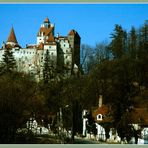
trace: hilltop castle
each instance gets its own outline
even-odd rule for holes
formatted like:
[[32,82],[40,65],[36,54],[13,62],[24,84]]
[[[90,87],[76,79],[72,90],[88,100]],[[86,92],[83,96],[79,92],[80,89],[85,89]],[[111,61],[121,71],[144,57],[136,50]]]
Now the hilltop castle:
[[35,77],[36,80],[39,81],[44,78],[43,77],[43,68],[45,60],[45,55],[47,51],[48,50],[52,66],[56,69],[57,74],[64,77],[70,76],[74,71],[74,69],[79,69],[80,63],[80,41],[81,39],[79,35],[75,30],[71,30],[68,34],[67,36],[63,36],[57,35],[55,38],[54,33],[54,25],[50,23],[49,19],[47,18],[46,18],[40,28],[37,34],[37,43],[35,44],[27,44],[25,48],[21,48],[21,47],[17,41],[13,27],[12,28],[10,32],[10,34],[6,43],[4,41],[2,47],[0,50],[0,61],[2,61],[2,58],[5,50],[9,48],[13,51],[13,54],[17,64],[17,71],[27,73]]

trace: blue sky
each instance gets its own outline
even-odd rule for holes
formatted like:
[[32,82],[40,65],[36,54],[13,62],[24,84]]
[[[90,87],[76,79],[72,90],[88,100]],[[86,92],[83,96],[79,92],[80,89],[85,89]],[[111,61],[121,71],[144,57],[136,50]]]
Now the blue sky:
[[11,28],[13,25],[15,32],[16,36],[19,43],[23,48],[27,44],[32,43],[36,43],[36,36],[41,24],[47,16],[51,23],[55,24],[55,34],[59,33],[60,35],[64,35],[66,36],[71,29],[75,29],[81,37],[81,44],[88,44],[94,47],[96,43],[106,40],[109,40],[110,35],[113,31],[115,24],[119,24],[128,31],[129,31],[132,25],[138,28],[143,25],[144,21],[148,19],[148,4],[0,4],[0,12],[1,10],[0,19],[0,45],[3,41],[7,41],[8,36]]

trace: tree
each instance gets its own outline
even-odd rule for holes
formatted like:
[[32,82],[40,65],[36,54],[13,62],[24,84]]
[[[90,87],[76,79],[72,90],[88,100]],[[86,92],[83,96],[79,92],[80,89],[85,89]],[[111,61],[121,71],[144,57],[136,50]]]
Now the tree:
[[111,53],[108,47],[109,46],[107,41],[102,41],[104,42],[97,43],[95,48],[95,52],[96,62],[99,63],[105,60],[110,60],[111,58]]
[[137,36],[136,29],[133,27],[132,27],[130,32],[129,35],[128,48],[129,54],[132,60],[134,57],[134,60],[137,56],[137,52],[138,46],[137,48],[138,45],[137,40]]
[[86,128],[88,132],[88,133],[92,134],[97,135],[97,131],[95,121],[93,117],[92,116],[92,111],[90,111],[86,116],[87,120],[88,118],[88,123]]
[[4,52],[3,56],[3,60],[1,64],[1,73],[5,73],[9,72],[9,73],[16,70],[16,62],[13,55],[12,49],[8,48],[9,49],[5,49]]
[[44,61],[43,74],[44,83],[48,83],[55,78],[55,70],[53,61],[50,59],[49,51],[47,50],[46,52]]
[[126,45],[127,35],[126,31],[123,30],[121,25],[117,25],[117,23],[115,26],[114,33],[111,34],[112,42],[111,40],[110,49],[112,51],[114,58],[120,58],[126,51]]
[[86,44],[82,44],[81,49],[81,67],[86,75],[87,74],[88,74],[95,65],[95,59],[94,55],[95,51],[94,48]]
[[[42,100],[38,100],[38,98],[42,98],[35,94],[36,90],[36,83],[30,80],[29,77],[18,73],[6,73],[5,75],[1,75],[0,78],[0,117],[1,115],[0,122],[0,143],[13,143],[17,142],[15,138],[16,138],[17,133],[17,129],[20,128],[26,127],[26,124],[27,120],[39,111],[43,106],[41,108],[41,104],[44,104]],[[36,105],[40,103],[40,106]]]

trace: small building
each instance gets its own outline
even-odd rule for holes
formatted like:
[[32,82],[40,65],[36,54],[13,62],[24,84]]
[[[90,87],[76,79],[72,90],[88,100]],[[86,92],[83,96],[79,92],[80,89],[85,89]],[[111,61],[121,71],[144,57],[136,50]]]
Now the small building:
[[104,105],[103,103],[103,99],[101,94],[99,97],[99,101],[98,108],[97,106],[94,110],[93,108],[92,116],[94,117],[96,123],[97,131],[97,139],[100,140],[106,141],[108,138],[113,139],[112,137],[114,136],[118,136],[113,134],[115,134],[114,132],[110,132],[110,136],[109,133],[107,134],[111,137],[107,137],[106,129],[104,129],[110,127],[110,128],[108,132],[110,131],[110,129],[113,130],[112,126],[113,120],[111,110],[111,106],[107,105]]
[[[137,107],[133,107],[132,111],[129,114],[130,117],[128,122],[134,127],[135,131],[137,131],[137,143],[140,144],[148,144],[148,108],[147,108],[143,106],[143,108],[141,105]],[[135,143],[135,139],[136,141],[135,137],[133,137],[133,141],[131,141],[131,143]]]

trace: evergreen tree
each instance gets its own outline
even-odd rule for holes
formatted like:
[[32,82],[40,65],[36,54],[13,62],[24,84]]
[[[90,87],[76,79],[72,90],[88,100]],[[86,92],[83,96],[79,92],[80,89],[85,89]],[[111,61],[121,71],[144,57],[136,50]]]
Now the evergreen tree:
[[136,29],[133,27],[132,27],[130,32],[129,35],[128,48],[130,57],[133,59],[134,57],[134,60],[137,56],[137,36]]
[[49,51],[47,50],[45,55],[44,64],[43,71],[43,75],[44,83],[49,83],[50,80],[54,79],[55,75],[55,69],[53,64],[54,64],[50,58]]
[[111,36],[112,40],[110,46],[110,48],[113,54],[114,58],[119,58],[125,53],[126,49],[126,45],[127,35],[126,31],[123,30],[121,26],[116,24],[115,27],[113,35],[112,33]]
[[12,72],[16,70],[16,62],[13,55],[12,49],[8,48],[9,49],[5,49],[4,52],[3,56],[3,60],[1,64],[1,73],[10,72]]

